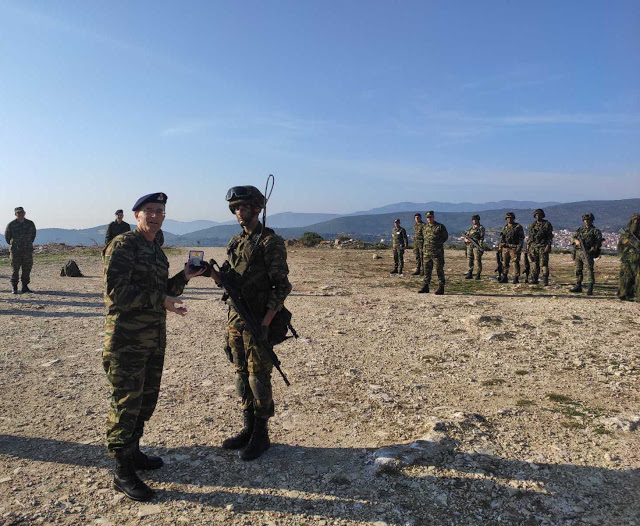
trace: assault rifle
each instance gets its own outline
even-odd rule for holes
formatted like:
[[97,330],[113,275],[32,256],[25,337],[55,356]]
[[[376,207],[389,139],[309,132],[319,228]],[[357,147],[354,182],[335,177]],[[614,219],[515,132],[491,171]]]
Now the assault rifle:
[[[576,239],[580,242],[580,248],[582,252],[585,259],[585,262],[589,261],[589,257],[585,247],[584,239],[580,236],[576,235],[575,238]],[[573,245],[573,259],[575,259],[575,257],[577,250],[577,249],[574,242]]]
[[464,231],[462,235],[465,239],[469,240],[474,247],[478,249],[480,256],[482,256],[484,252],[484,250],[480,244],[472,238],[468,236]]
[[500,249],[496,249],[496,255],[497,267],[494,272],[498,273],[499,276],[501,276],[503,272],[503,264],[502,253]]
[[230,265],[226,260],[221,267],[213,258],[209,263],[210,267],[217,270],[220,276],[221,285],[226,294],[231,300],[236,311],[244,323],[246,328],[252,336],[253,340],[259,346],[260,350],[268,355],[272,363],[283,379],[286,385],[290,387],[290,383],[286,376],[280,368],[280,362],[273,349],[273,345],[267,339],[262,336],[261,325],[256,318],[246,300],[242,295],[239,283],[240,276]]

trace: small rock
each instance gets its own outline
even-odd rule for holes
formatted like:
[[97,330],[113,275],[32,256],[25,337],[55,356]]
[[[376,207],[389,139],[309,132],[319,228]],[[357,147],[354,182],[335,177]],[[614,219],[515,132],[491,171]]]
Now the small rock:
[[211,380],[206,380],[202,382],[201,386],[204,387],[208,387],[213,385],[213,381]]
[[144,517],[157,514],[162,512],[162,506],[158,505],[142,505],[139,509],[137,516],[141,518]]
[[41,364],[41,367],[50,367],[61,362],[61,360],[59,359],[55,359],[48,362]]
[[382,256],[380,254],[374,253],[373,255],[373,259],[375,260],[382,259]]
[[10,477],[5,477],[0,479],[0,483],[3,483],[11,481],[13,479]]

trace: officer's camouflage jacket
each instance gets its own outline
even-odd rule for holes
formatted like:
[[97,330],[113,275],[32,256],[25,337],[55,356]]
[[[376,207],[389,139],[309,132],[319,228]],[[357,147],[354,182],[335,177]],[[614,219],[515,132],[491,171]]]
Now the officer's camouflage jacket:
[[5,239],[10,248],[11,253],[16,254],[28,254],[33,252],[33,242],[36,237],[36,228],[34,223],[30,220],[26,219],[21,223],[16,219],[8,224],[5,230]]
[[407,235],[406,230],[402,227],[395,227],[392,231],[392,244],[393,248],[406,248],[409,244]]
[[422,247],[423,241],[423,228],[424,222],[420,222],[422,223],[414,223],[414,246],[418,246]]
[[431,225],[427,222],[423,223],[423,234],[424,242],[423,240],[424,253],[427,255],[436,255],[442,253],[444,249],[443,245],[448,238],[448,232],[446,228],[443,224],[434,221],[433,225]]
[[551,246],[553,238],[553,229],[552,224],[548,221],[543,219],[542,222],[535,221],[528,226],[528,231],[527,247],[539,246]]
[[105,238],[105,245],[108,245],[110,241],[116,237],[116,236],[129,231],[131,229],[129,223],[122,221],[120,224],[116,221],[112,221],[108,226],[106,231]]

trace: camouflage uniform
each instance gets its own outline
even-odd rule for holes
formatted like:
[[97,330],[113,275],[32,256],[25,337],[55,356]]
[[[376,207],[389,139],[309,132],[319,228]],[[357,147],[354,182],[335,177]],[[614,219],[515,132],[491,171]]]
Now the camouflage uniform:
[[500,238],[500,242],[502,245],[503,271],[504,277],[508,276],[512,259],[514,264],[514,279],[519,277],[521,272],[520,263],[520,256],[525,237],[522,225],[514,221],[511,225],[507,224],[503,227]]
[[[227,246],[227,258],[231,266],[240,276],[239,281],[242,293],[257,320],[262,320],[268,310],[279,310],[283,305],[285,299],[291,290],[288,274],[287,256],[284,240],[271,229],[258,225],[252,234],[243,232],[231,238]],[[243,412],[253,410],[255,417],[267,419],[274,414],[271,381],[272,364],[268,356],[262,352],[233,306],[232,300],[226,300],[229,306],[228,321],[228,341],[236,371],[236,385],[237,393],[242,399]]]
[[107,230],[105,236],[105,246],[109,244],[115,237],[130,230],[130,224],[124,221],[120,223],[113,221],[108,225]]
[[148,242],[140,230],[136,229],[117,236],[103,251],[104,279],[105,286],[104,299],[108,311],[105,324],[105,335],[102,356],[103,366],[112,390],[107,429],[107,448],[113,457],[120,451],[128,451],[135,446],[143,433],[144,424],[152,416],[158,399],[166,345],[166,310],[163,305],[166,297],[181,295],[188,281],[183,270],[169,280],[169,263],[165,254],[156,241]]
[[25,219],[22,223],[15,219],[8,224],[5,230],[4,237],[10,248],[10,264],[13,270],[11,280],[11,284],[15,289],[20,279],[20,268],[22,268],[22,273],[21,280],[24,287],[30,283],[30,275],[33,264],[33,242],[36,237],[36,229],[35,225],[31,220]]
[[533,265],[532,277],[532,281],[536,283],[541,272],[546,281],[549,277],[549,254],[553,238],[553,228],[551,223],[544,219],[541,222],[535,221],[529,225],[528,229],[527,252],[525,255]]
[[[575,263],[575,272],[578,284],[581,284],[583,280],[583,269],[585,265],[587,267],[588,281],[591,285],[595,284],[594,265],[594,258],[599,257],[603,239],[601,231],[592,225],[590,227],[582,226],[571,236],[571,243],[574,249]],[[581,243],[584,241],[584,247],[587,253],[587,258],[585,259],[582,249],[574,244],[575,239],[579,239]]]
[[[466,247],[466,251],[468,266],[468,275],[472,275],[474,268],[474,262],[475,264],[476,276],[480,276],[482,271],[482,255],[478,249],[471,243],[467,243]],[[485,227],[479,224],[477,226],[473,225],[465,232],[465,236],[476,241],[482,247],[485,235]]]
[[408,239],[406,231],[403,227],[398,226],[393,228],[392,235],[392,243],[394,259],[394,270],[401,274],[403,273],[404,259],[404,252],[408,245]]
[[626,229],[622,232],[618,245],[618,250],[621,255],[618,296],[622,300],[631,300],[635,297],[635,302],[640,302],[640,214],[633,214]]
[[448,238],[448,233],[446,227],[435,220],[431,226],[428,222],[423,223],[423,243],[424,265],[425,278],[423,283],[428,286],[430,282],[434,265],[435,263],[436,272],[440,286],[445,284],[444,263],[444,244]]
[[424,222],[419,223],[414,223],[414,236],[413,240],[414,246],[414,252],[416,260],[416,270],[415,274],[424,275],[423,258],[423,245],[424,241],[423,232],[423,228]]

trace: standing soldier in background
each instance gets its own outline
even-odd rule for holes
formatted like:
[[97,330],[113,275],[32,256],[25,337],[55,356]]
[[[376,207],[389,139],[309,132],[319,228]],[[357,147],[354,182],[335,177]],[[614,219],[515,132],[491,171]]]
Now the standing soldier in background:
[[619,299],[632,301],[635,297],[635,302],[640,302],[640,214],[634,213],[631,217],[627,227],[622,233],[617,248],[621,255],[621,261],[618,294]]
[[436,295],[440,295],[444,294],[445,279],[444,268],[444,244],[448,237],[448,233],[445,226],[435,221],[434,212],[429,210],[425,216],[428,222],[423,225],[423,231],[424,241],[423,245],[424,261],[424,270],[425,276],[423,286],[418,292],[421,293],[428,293],[434,264],[435,264],[439,285],[435,293]]
[[105,236],[105,246],[109,244],[113,238],[120,234],[121,234],[130,230],[130,225],[123,220],[124,214],[123,210],[120,209],[115,211],[115,220],[108,225],[107,230]]
[[409,246],[406,230],[400,226],[400,219],[394,219],[394,228],[392,231],[392,243],[394,259],[394,268],[389,274],[398,274],[402,275],[404,262],[404,250]]
[[424,275],[423,258],[423,244],[424,240],[423,233],[423,228],[424,224],[420,213],[416,213],[414,217],[415,222],[414,225],[414,236],[413,240],[414,248],[414,252],[416,259],[416,268],[412,275]]
[[497,282],[502,283],[508,283],[508,276],[512,260],[514,264],[514,273],[513,284],[519,283],[520,270],[520,256],[525,237],[523,227],[519,223],[515,222],[515,214],[512,212],[508,212],[504,215],[507,223],[503,228],[500,238],[500,242],[498,248],[502,252],[503,264],[503,273]]
[[111,388],[110,409],[107,425],[107,450],[116,461],[114,487],[133,500],[148,501],[153,497],[153,491],[138,477],[136,470],[159,469],[163,464],[162,458],[145,455],[138,446],[146,423],[153,414],[158,399],[166,346],[166,315],[168,311],[184,316],[187,310],[180,306],[181,301],[175,297],[181,295],[188,280],[204,272],[192,270],[187,266],[169,280],[169,261],[155,238],[164,221],[167,196],[163,192],[142,196],[133,207],[138,228],[115,237],[103,250],[104,278],[104,299],[108,311],[105,323],[105,336],[102,356],[103,366]]
[[475,279],[480,281],[481,277],[482,267],[482,252],[469,240],[472,239],[482,248],[485,235],[485,229],[480,223],[480,216],[476,214],[471,217],[472,225],[465,233],[466,253],[467,254],[468,270],[465,279],[473,279],[474,262],[476,274]]
[[544,219],[546,213],[541,209],[536,209],[533,214],[535,221],[528,226],[527,249],[525,255],[533,265],[531,284],[539,284],[538,279],[542,268],[542,276],[544,286],[548,286],[549,270],[549,254],[551,251],[553,236],[553,228],[551,223]]
[[601,231],[593,226],[594,216],[591,212],[582,215],[583,226],[579,227],[577,231],[571,236],[571,244],[573,245],[576,274],[576,284],[569,291],[576,293],[582,292],[583,270],[584,266],[587,265],[588,280],[587,295],[593,295],[593,290],[595,282],[594,267],[594,259],[600,256],[601,247],[603,240]]
[[10,250],[10,264],[13,270],[11,279],[12,291],[13,294],[19,294],[17,286],[20,279],[20,270],[22,267],[22,273],[21,278],[22,284],[21,293],[27,293],[32,292],[27,285],[30,283],[30,275],[33,264],[33,242],[36,237],[36,228],[33,222],[25,218],[26,213],[22,207],[16,207],[14,211],[16,218],[7,225],[4,235]]

